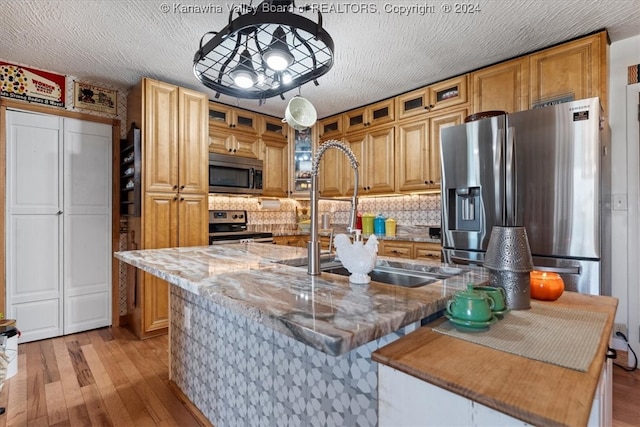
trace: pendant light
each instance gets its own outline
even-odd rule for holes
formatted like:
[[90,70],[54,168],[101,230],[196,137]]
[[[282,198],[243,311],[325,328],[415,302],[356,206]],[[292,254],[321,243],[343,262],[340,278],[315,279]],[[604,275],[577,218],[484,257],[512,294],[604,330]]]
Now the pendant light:
[[232,76],[234,82],[238,87],[247,89],[252,87],[258,80],[258,76],[254,69],[249,51],[246,48],[242,53],[238,64],[230,73],[231,78]]
[[287,46],[285,33],[281,26],[278,26],[274,32],[273,37],[268,49],[261,55],[269,68],[276,71],[282,71],[288,68],[295,61]]
[[[257,6],[234,7],[229,16],[229,24],[219,31],[211,31],[204,34],[200,41],[199,47],[194,56],[193,69],[196,78],[205,86],[215,91],[215,99],[222,94],[237,98],[258,99],[261,103],[266,99],[278,95],[284,100],[284,93],[311,81],[318,85],[318,79],[332,68],[334,60],[334,44],[331,37],[322,26],[322,14],[317,12],[317,23],[293,12],[308,12],[311,8],[307,6],[295,7],[294,2],[285,0],[265,0]],[[239,15],[233,20],[234,13]],[[205,42],[207,35],[210,39]]]

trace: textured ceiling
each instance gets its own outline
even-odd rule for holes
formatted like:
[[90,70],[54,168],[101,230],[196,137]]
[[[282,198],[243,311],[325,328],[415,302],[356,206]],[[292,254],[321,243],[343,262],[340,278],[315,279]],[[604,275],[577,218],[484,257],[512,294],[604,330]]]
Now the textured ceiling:
[[[481,0],[473,2],[480,9],[474,13],[444,13],[446,6],[455,6],[455,1],[320,2],[296,1],[296,7],[313,3],[330,10],[323,14],[323,25],[335,42],[335,65],[327,74],[319,79],[319,87],[308,82],[299,92],[314,104],[321,118],[411,90],[459,74],[606,28],[612,42],[640,34],[640,0]],[[229,8],[250,2],[184,0],[73,1],[20,1],[0,0],[0,59],[127,88],[146,76],[205,92],[213,99],[214,93],[200,84],[192,73],[193,56],[204,32],[221,30],[229,21]],[[220,96],[221,102],[281,117],[289,99],[299,93],[297,88],[285,94],[286,100],[271,97],[262,107],[255,101]],[[413,10],[405,14],[389,9],[394,6],[414,6]],[[431,6],[425,14],[415,7]],[[309,17],[317,22],[317,15],[307,12]],[[200,6],[203,11],[198,14],[193,6]]]

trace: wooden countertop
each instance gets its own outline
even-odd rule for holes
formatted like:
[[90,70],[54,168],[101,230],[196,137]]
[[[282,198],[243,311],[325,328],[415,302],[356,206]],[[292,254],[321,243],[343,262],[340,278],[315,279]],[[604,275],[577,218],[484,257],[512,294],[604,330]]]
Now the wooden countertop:
[[607,321],[599,341],[597,354],[586,373],[510,354],[455,338],[432,331],[432,327],[446,320],[442,318],[374,352],[371,358],[377,362],[386,365],[447,390],[534,425],[556,426],[579,426],[587,424],[611,335],[618,299],[611,297],[586,295],[566,291],[557,301],[545,303],[585,310],[607,313]]

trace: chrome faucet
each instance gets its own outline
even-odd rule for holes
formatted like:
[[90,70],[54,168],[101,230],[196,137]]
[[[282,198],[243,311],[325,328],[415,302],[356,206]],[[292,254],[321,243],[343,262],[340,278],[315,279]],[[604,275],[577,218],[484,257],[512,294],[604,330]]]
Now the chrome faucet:
[[351,203],[351,209],[349,223],[347,229],[349,233],[355,232],[358,187],[358,168],[359,164],[354,154],[349,147],[337,140],[329,140],[322,144],[317,151],[312,161],[311,182],[311,219],[310,240],[308,243],[308,275],[320,275],[320,245],[318,233],[318,203],[319,195],[317,186],[318,176],[318,169],[319,163],[328,148],[333,148],[337,149],[347,156],[354,171],[354,191]]

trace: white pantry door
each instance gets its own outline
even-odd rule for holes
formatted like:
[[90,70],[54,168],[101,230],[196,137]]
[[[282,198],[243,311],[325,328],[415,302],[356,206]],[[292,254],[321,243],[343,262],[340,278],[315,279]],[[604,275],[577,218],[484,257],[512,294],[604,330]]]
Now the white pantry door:
[[108,125],[65,118],[64,128],[63,229],[63,249],[64,335],[110,325],[111,321],[111,188],[112,128]]
[[15,318],[22,333],[21,343],[111,325],[111,127],[107,125],[16,111],[7,111],[7,240],[6,244],[7,286],[7,317]]
[[62,213],[61,208],[62,184],[59,172],[62,167],[62,119],[57,117],[11,111],[7,111],[6,130],[7,152],[6,175],[6,276],[7,310],[4,317],[16,319],[22,333],[21,342],[62,335],[62,313],[61,309],[62,287],[62,276],[60,266],[62,255]]

